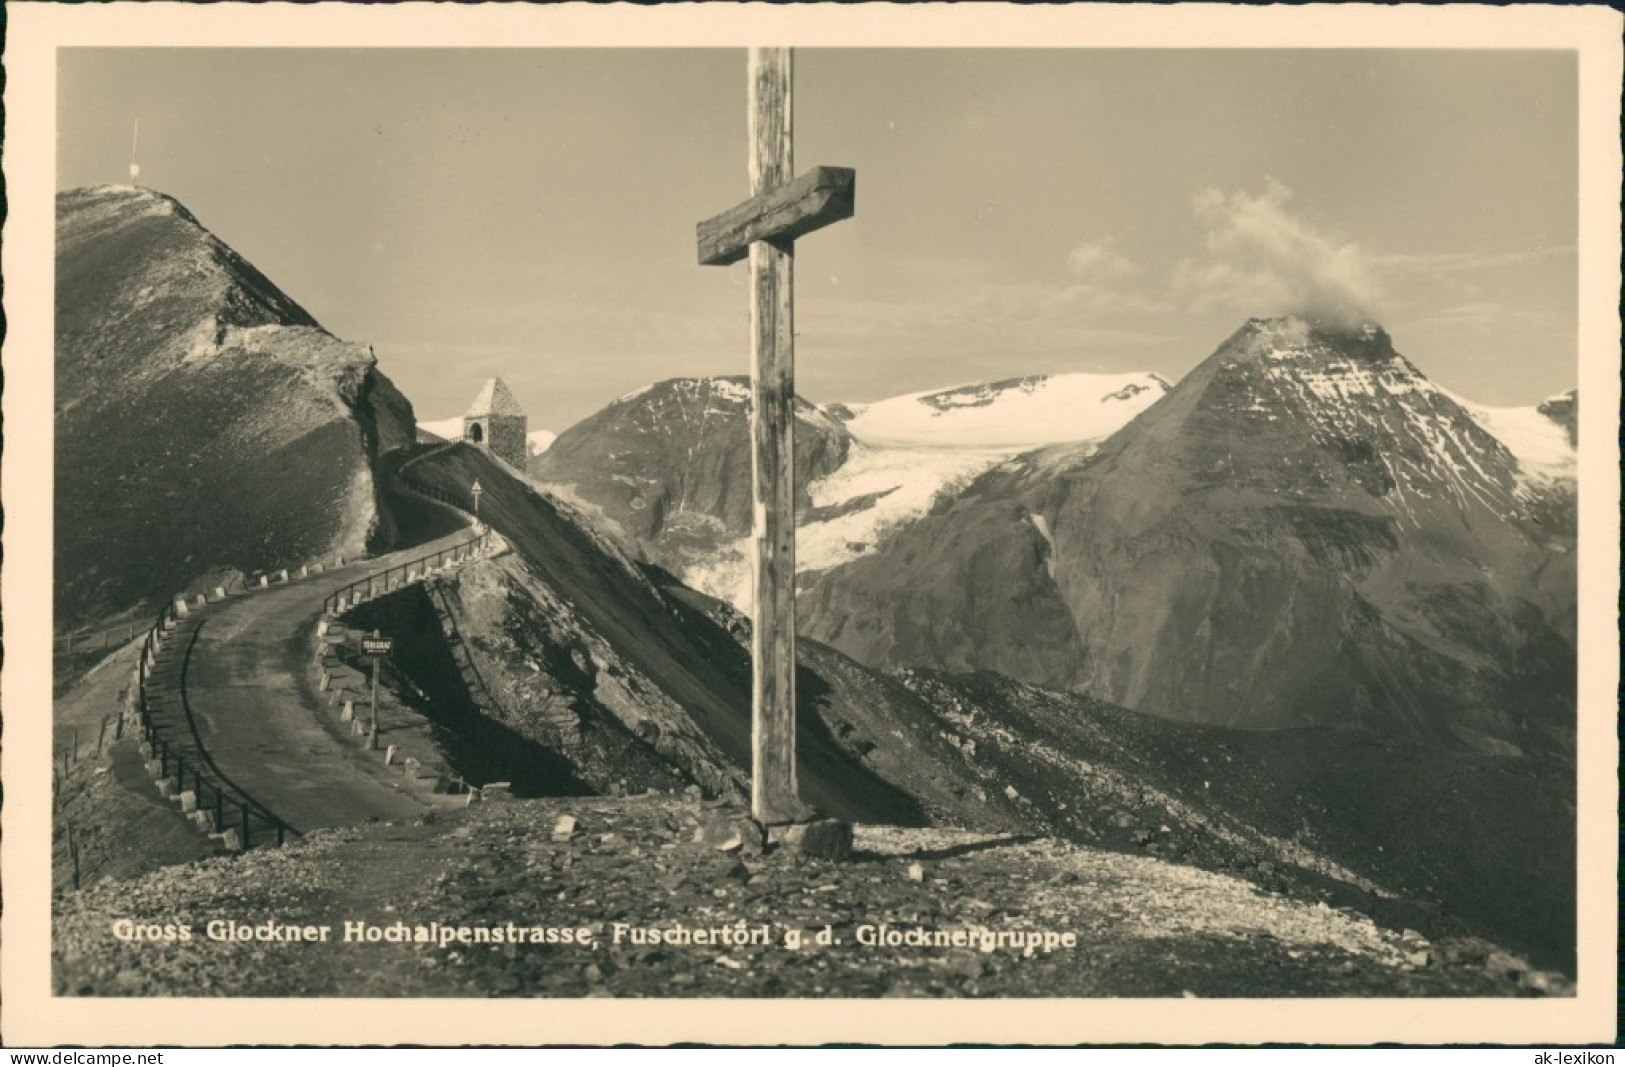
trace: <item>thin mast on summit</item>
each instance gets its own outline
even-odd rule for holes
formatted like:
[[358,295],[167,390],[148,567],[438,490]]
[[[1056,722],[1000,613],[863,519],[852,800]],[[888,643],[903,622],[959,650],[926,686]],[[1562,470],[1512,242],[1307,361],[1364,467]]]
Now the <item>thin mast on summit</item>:
[[140,168],[137,158],[137,152],[139,136],[139,121],[138,116],[134,121],[131,158],[129,169],[131,184],[135,185],[140,172]]

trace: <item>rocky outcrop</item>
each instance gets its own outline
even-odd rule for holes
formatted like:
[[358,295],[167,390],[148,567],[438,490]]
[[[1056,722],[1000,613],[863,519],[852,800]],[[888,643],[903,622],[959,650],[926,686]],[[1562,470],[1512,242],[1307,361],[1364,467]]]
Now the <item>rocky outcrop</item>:
[[1537,411],[1564,429],[1571,447],[1576,446],[1578,427],[1577,420],[1578,410],[1577,390],[1570,390],[1548,398],[1537,406]]
[[381,525],[372,463],[381,452],[413,440],[412,406],[378,369],[369,347],[339,341],[172,198],[142,188],[100,187],[59,193],[56,293],[56,624],[61,629],[125,610],[155,608],[158,599],[256,568],[290,566],[326,555],[361,553]]
[[[751,465],[749,439],[749,382],[743,377],[670,379],[622,398],[561,434],[548,449],[530,460],[531,475],[599,509],[628,545],[674,573],[751,530]],[[842,465],[851,443],[844,428],[820,409],[798,397],[796,404],[796,481],[800,506],[808,506],[807,486]]]

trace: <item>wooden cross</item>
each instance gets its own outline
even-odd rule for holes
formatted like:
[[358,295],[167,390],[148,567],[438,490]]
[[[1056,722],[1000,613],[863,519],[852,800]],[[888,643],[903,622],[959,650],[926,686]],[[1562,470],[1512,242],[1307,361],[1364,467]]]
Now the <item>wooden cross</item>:
[[798,797],[795,752],[795,559],[793,285],[794,239],[854,214],[855,172],[848,168],[818,167],[792,181],[792,62],[789,48],[759,48],[748,51],[750,200],[697,225],[700,264],[725,266],[749,256],[752,294],[751,313],[752,388],[751,429],[754,570],[752,661],[752,814],[763,824],[795,823],[812,813]]

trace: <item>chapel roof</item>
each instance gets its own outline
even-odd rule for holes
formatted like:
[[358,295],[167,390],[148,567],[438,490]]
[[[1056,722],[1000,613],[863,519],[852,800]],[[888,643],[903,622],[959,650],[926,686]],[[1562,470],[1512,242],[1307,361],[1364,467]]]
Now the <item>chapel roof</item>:
[[465,417],[478,417],[490,415],[517,416],[523,418],[524,412],[510,390],[500,378],[493,377],[488,379],[465,414]]

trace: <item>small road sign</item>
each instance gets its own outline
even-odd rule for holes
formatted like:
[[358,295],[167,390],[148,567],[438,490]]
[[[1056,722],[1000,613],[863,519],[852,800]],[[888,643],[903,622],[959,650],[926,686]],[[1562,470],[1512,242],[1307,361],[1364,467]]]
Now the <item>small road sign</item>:
[[362,642],[362,649],[365,654],[371,656],[387,656],[392,652],[393,638],[383,638],[363,637]]

